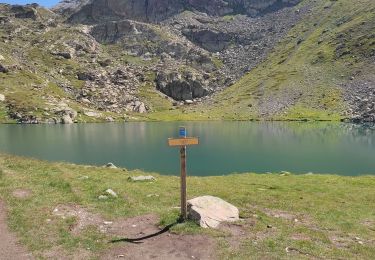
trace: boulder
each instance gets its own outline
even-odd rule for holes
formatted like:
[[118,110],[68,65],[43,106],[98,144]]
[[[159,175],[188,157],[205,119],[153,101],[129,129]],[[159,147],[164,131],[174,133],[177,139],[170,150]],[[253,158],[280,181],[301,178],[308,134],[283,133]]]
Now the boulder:
[[157,76],[156,80],[157,88],[162,92],[175,100],[182,101],[187,100],[191,100],[195,98],[199,98],[207,95],[208,93],[207,86],[205,82],[197,75],[191,74],[192,73],[187,73],[183,75],[179,73],[175,72],[168,73],[160,72]]
[[114,164],[110,162],[111,163],[107,163],[105,167],[107,168],[116,169],[118,168],[114,165]]
[[217,197],[209,196],[202,196],[190,200],[187,202],[188,212],[188,218],[197,222],[201,227],[206,228],[217,228],[221,222],[231,222],[239,220],[239,212],[238,208],[223,200]]
[[61,119],[61,123],[64,124],[73,124],[73,122],[72,118],[68,115],[64,115]]
[[7,73],[8,71],[8,69],[4,66],[0,64],[0,73]]

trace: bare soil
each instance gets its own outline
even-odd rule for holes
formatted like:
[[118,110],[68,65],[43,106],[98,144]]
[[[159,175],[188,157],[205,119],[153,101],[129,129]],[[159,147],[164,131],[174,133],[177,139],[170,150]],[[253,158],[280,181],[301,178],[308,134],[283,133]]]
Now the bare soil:
[[206,236],[200,235],[178,235],[167,232],[155,237],[150,238],[138,243],[130,243],[124,242],[121,244],[116,245],[110,250],[101,256],[101,259],[116,259],[120,258],[125,259],[143,260],[154,259],[164,260],[166,259],[173,260],[196,259],[217,259],[215,252],[216,245],[212,239]]
[[26,249],[18,242],[18,240],[14,234],[10,232],[7,226],[6,219],[6,210],[5,205],[0,199],[0,253],[1,251],[0,259],[9,260],[26,260],[33,259],[31,253],[28,253]]
[[[101,232],[106,234],[113,239],[112,244],[112,248],[102,254],[99,259],[130,259],[135,260],[140,259],[144,260],[151,259],[175,260],[194,259],[217,259],[216,254],[216,243],[212,238],[202,235],[179,235],[171,233],[166,229],[164,233],[157,225],[160,219],[155,215],[151,214],[131,218],[117,219],[114,221],[106,221],[98,214],[94,214],[79,205],[58,205],[53,211],[54,215],[62,218],[75,217],[77,222],[72,226],[70,231],[77,236],[85,227],[92,226],[96,226]],[[49,252],[48,257],[58,257],[62,255],[58,249]],[[74,259],[81,259],[76,253]]]
[[12,194],[13,196],[20,199],[26,199],[32,196],[32,191],[29,189],[17,189],[12,192]]

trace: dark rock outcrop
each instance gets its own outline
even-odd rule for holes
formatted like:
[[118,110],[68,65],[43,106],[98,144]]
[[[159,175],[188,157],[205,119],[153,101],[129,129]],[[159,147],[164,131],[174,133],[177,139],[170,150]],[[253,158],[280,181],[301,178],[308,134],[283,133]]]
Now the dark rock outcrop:
[[191,30],[187,29],[183,31],[183,33],[187,38],[201,46],[203,48],[211,52],[218,52],[223,50],[230,45],[232,39],[230,35],[223,32],[211,30],[209,29],[193,29]]
[[136,30],[134,23],[128,20],[122,20],[124,21],[114,22],[107,22],[96,26],[92,29],[91,33],[96,40],[100,42],[107,43],[112,43],[122,37],[133,33],[137,31]]
[[8,71],[8,69],[4,66],[0,64],[0,73],[7,73]]
[[36,8],[39,6],[35,4],[31,4],[33,5],[24,5],[26,6],[18,5],[13,5],[10,10],[12,12],[13,12],[16,18],[25,19],[31,19],[35,20],[38,18],[38,14]]
[[157,84],[157,88],[162,92],[172,98],[179,101],[190,100],[208,95],[207,84],[203,80],[199,78],[194,74],[188,72],[183,75],[177,72],[173,72],[171,73],[159,73],[156,80]]

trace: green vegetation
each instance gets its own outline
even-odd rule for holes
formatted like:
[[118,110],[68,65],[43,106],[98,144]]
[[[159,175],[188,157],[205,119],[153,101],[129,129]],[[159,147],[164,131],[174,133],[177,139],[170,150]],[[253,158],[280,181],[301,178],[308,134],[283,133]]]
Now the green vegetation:
[[[375,215],[371,209],[375,208],[375,178],[370,176],[354,177],[342,177],[331,175],[296,175],[276,174],[238,174],[216,177],[188,177],[188,198],[207,194],[220,197],[239,207],[243,220],[236,225],[244,234],[238,237],[225,231],[210,231],[202,229],[190,222],[173,227],[171,231],[181,234],[204,234],[212,237],[217,243],[218,257],[223,259],[275,258],[280,259],[300,258],[359,259],[372,259],[375,253]],[[7,204],[9,211],[9,225],[20,237],[22,242],[39,258],[46,257],[46,253],[58,249],[68,258],[78,252],[84,252],[94,259],[110,248],[117,246],[107,242],[116,237],[100,232],[95,224],[87,226],[77,234],[71,231],[78,219],[74,217],[62,218],[53,214],[54,208],[65,205],[76,206],[85,209],[91,214],[98,215],[109,221],[152,213],[160,216],[160,225],[166,225],[174,222],[178,216],[178,210],[173,207],[179,206],[179,178],[153,174],[158,180],[154,182],[128,182],[128,177],[147,173],[122,169],[108,169],[100,167],[82,166],[60,163],[50,163],[6,155],[0,156],[0,196]],[[109,188],[113,189],[120,197],[100,201],[97,197]],[[30,192],[29,196],[21,198],[14,195],[16,189]],[[230,239],[236,239],[238,246],[231,246]],[[160,196],[147,196],[154,193]]]
[[[373,1],[369,0],[357,1],[355,7],[350,0],[332,1],[319,1],[309,15],[292,29],[281,43],[276,46],[274,50],[265,61],[246,75],[238,82],[215,96],[215,105],[208,107],[210,115],[220,114],[223,118],[254,119],[260,118],[282,120],[339,120],[345,108],[340,85],[348,81],[355,71],[359,71],[364,76],[373,73],[375,68],[368,59],[373,51],[375,23],[375,7]],[[287,102],[291,105],[262,115],[263,106],[269,106],[272,101],[276,104]],[[306,4],[310,1],[303,1],[300,5]],[[344,50],[339,48],[344,45]]]

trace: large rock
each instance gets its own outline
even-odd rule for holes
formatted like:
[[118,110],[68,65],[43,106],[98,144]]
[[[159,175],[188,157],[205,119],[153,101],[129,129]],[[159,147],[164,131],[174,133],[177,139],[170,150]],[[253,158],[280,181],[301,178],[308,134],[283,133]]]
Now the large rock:
[[190,73],[182,75],[181,73],[174,72],[167,74],[162,72],[157,75],[156,81],[158,90],[159,90],[168,96],[176,100],[182,101],[186,100],[190,100],[201,97],[205,96],[209,93],[207,89],[207,83],[200,78],[195,75]]
[[8,71],[8,69],[4,66],[0,64],[0,73],[7,73]]
[[236,207],[225,201],[217,197],[209,196],[203,196],[192,199],[187,202],[188,210],[188,218],[197,222],[201,227],[206,228],[217,228],[221,222],[231,222],[239,220],[239,211]]
[[72,118],[68,115],[64,115],[61,119],[61,123],[64,124],[73,124],[73,122]]

